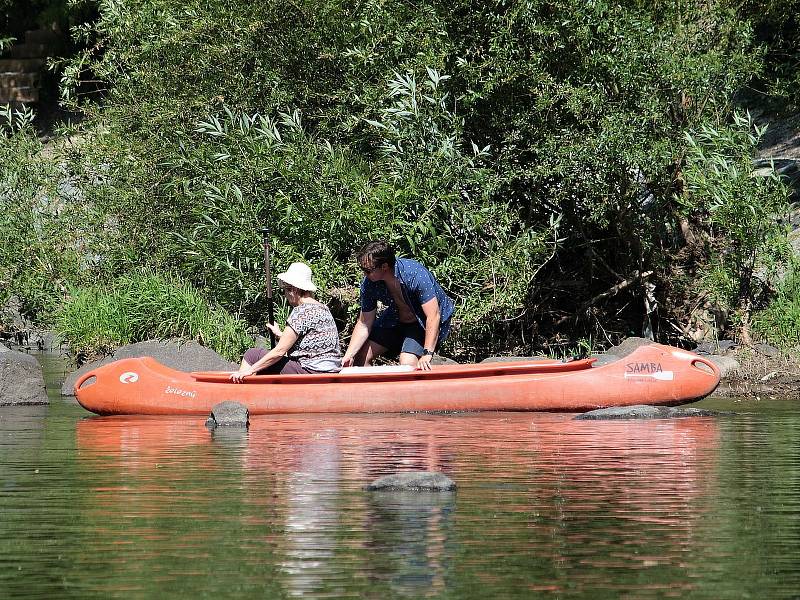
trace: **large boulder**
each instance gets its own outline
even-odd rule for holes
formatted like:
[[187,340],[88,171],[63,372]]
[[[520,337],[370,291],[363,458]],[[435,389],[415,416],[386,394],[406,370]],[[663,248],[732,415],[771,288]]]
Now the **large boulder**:
[[615,354],[605,353],[595,353],[589,357],[596,359],[592,366],[599,367],[620,360],[620,356]]
[[613,355],[621,358],[627,356],[640,347],[650,345],[654,343],[653,341],[645,338],[635,337],[629,337],[618,345],[610,348],[607,350],[607,354]]
[[17,405],[30,405],[45,404],[49,403],[42,370],[38,362],[33,356],[11,350],[6,349],[0,352],[0,406]]
[[185,372],[198,371],[226,371],[235,370],[238,366],[222,357],[214,351],[193,341],[184,342],[177,340],[150,340],[124,346],[118,349],[111,355],[100,360],[85,364],[79,369],[66,377],[61,392],[63,396],[74,396],[74,383],[84,374],[105,364],[121,359],[143,357],[151,357],[170,368]]
[[734,377],[740,368],[740,364],[735,358],[728,356],[722,356],[712,355],[707,358],[719,368],[721,375],[721,379],[724,380]]
[[732,340],[712,340],[698,344],[694,351],[696,353],[700,355],[724,355],[728,352],[738,348],[738,343]]

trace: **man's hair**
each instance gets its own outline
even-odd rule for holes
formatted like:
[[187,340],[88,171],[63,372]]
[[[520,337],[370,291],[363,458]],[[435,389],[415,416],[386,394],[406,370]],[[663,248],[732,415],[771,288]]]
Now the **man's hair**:
[[377,240],[366,243],[356,254],[356,258],[359,265],[363,267],[378,267],[385,263],[392,268],[395,266],[396,258],[394,247],[384,240]]

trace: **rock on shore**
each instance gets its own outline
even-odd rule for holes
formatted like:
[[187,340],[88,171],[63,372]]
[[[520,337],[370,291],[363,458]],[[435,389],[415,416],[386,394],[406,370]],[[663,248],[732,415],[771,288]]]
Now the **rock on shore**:
[[0,406],[17,405],[27,405],[48,404],[49,400],[47,394],[42,370],[37,360],[32,356],[0,346]]
[[100,360],[85,364],[79,369],[66,377],[61,392],[63,396],[74,396],[74,384],[82,375],[98,367],[117,360],[148,356],[170,368],[186,372],[196,371],[235,370],[238,366],[228,361],[212,350],[193,341],[181,342],[174,340],[150,340],[124,346],[118,349],[111,355]]

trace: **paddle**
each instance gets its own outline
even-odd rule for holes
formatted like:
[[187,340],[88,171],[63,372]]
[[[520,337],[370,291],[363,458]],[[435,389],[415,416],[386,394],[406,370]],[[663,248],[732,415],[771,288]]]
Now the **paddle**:
[[[269,325],[274,322],[274,303],[271,277],[270,254],[269,228],[265,226],[261,230],[263,238],[264,252],[264,263],[266,283],[267,311],[267,317]],[[270,346],[274,349],[276,341],[274,333],[269,329]]]

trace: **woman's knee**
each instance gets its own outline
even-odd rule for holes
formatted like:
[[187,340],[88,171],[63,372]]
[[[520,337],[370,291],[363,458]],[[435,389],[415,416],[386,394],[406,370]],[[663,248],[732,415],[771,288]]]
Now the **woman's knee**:
[[242,360],[244,362],[251,366],[257,362],[266,355],[268,351],[263,348],[249,348],[244,354]]

